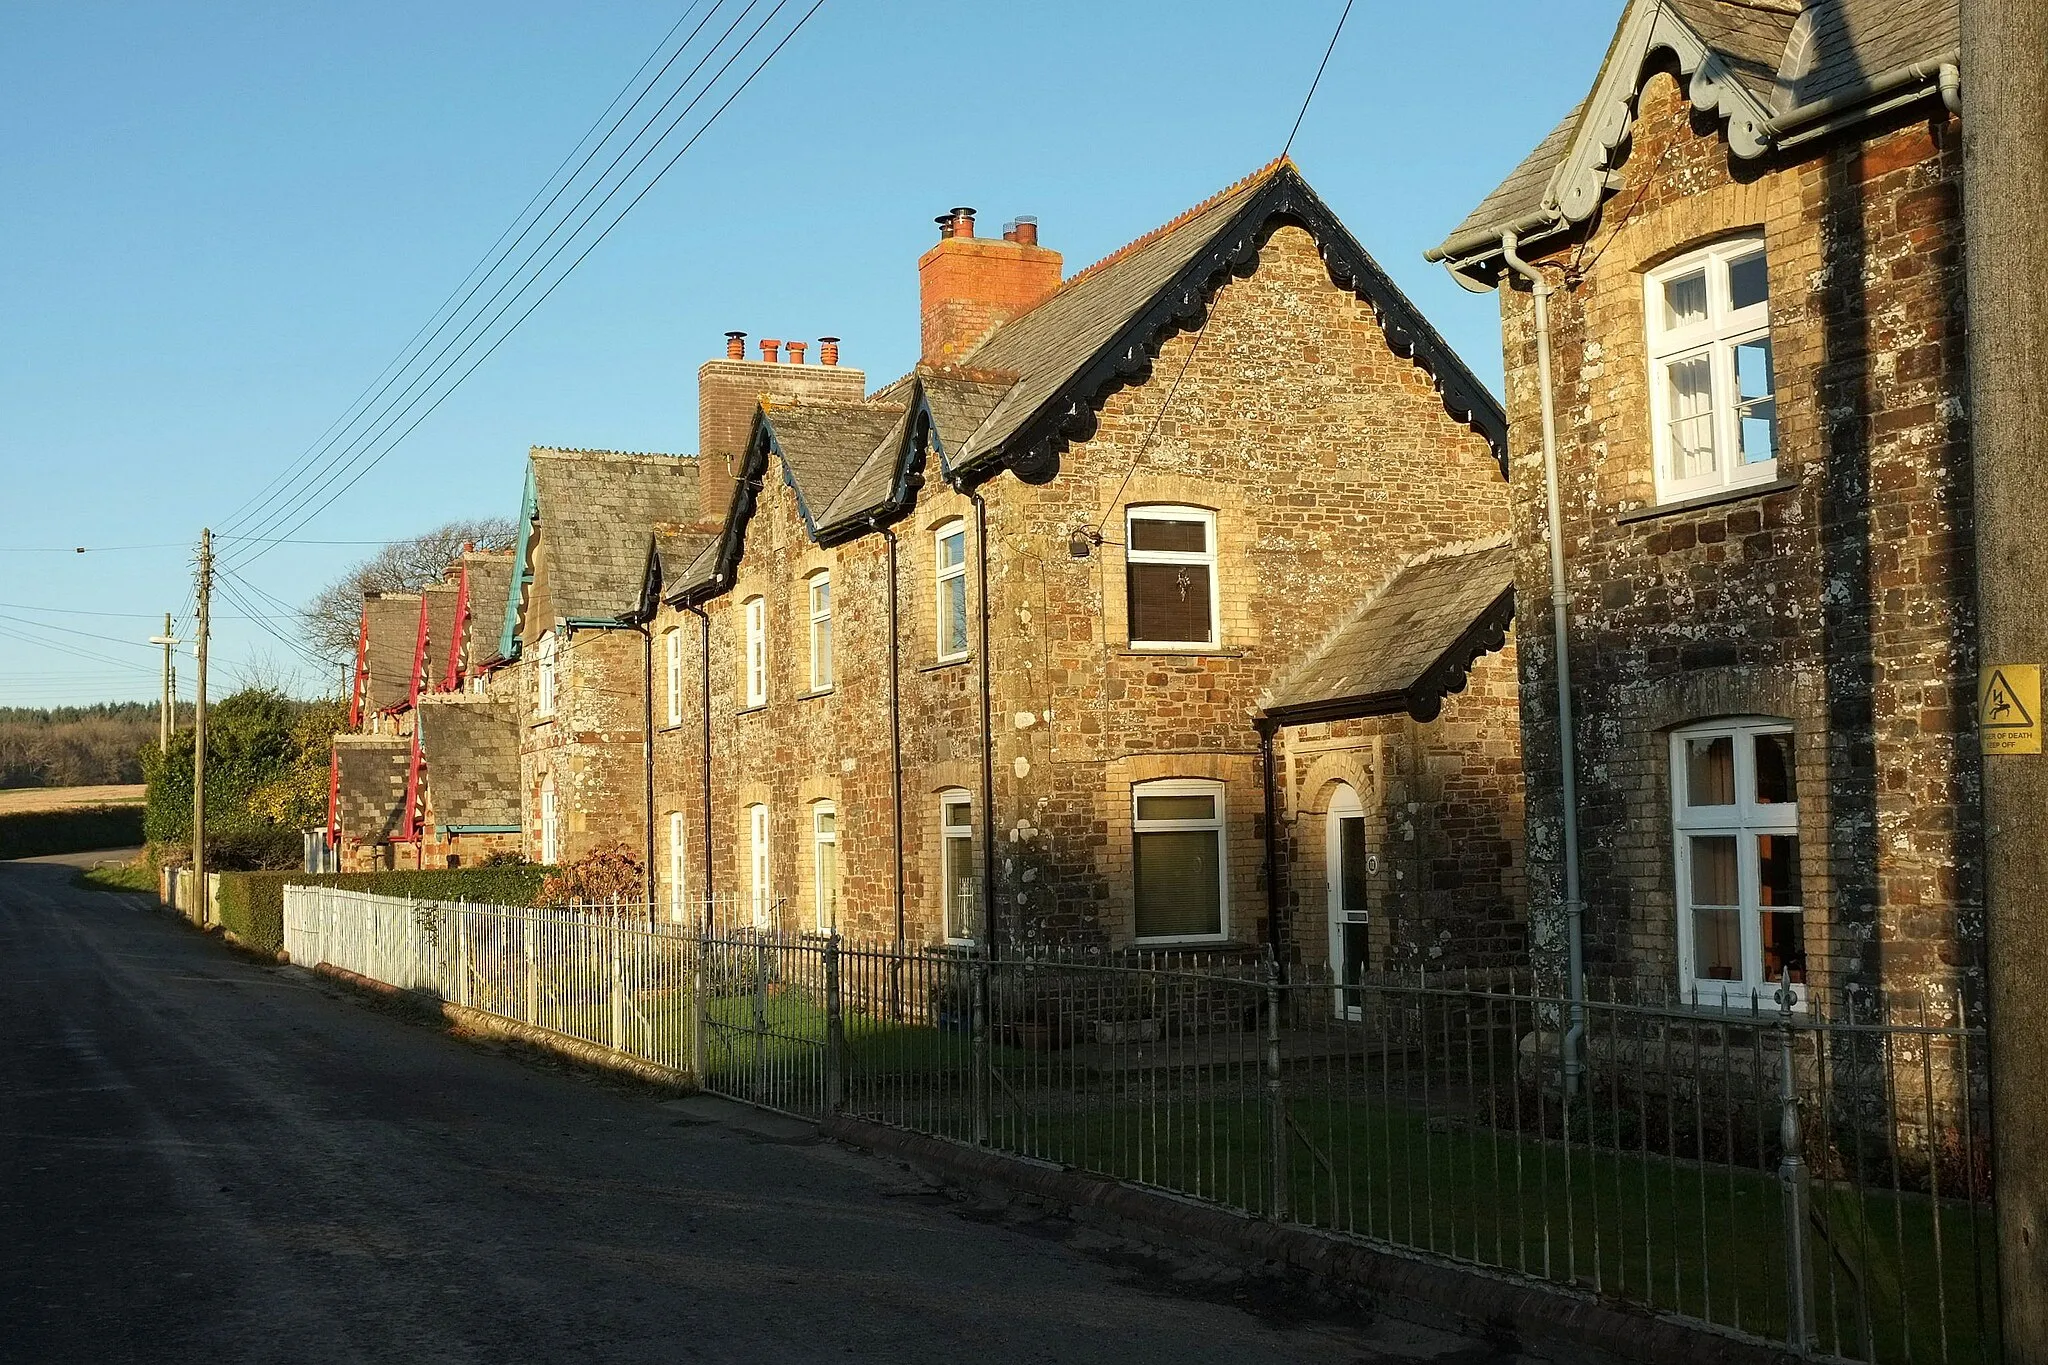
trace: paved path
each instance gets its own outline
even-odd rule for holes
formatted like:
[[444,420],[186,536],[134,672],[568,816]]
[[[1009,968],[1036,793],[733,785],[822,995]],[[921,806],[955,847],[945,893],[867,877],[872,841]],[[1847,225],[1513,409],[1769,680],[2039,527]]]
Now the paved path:
[[1063,1223],[1022,1226],[975,1216],[888,1165],[706,1100],[669,1101],[489,1050],[365,1005],[301,971],[252,963],[154,912],[141,897],[74,890],[66,867],[0,862],[0,1361],[550,1361],[1231,1362],[1494,1361],[1488,1348],[1415,1329],[1237,1306],[1227,1286],[1187,1287],[1131,1258],[1087,1249]]

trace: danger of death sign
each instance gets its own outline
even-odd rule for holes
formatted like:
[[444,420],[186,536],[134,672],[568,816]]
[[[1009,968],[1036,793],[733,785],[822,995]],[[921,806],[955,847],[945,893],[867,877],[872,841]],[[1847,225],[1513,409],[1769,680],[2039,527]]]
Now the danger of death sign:
[[1999,664],[1985,667],[1980,673],[1978,715],[1984,755],[2042,754],[2042,741],[2039,666],[2023,664]]

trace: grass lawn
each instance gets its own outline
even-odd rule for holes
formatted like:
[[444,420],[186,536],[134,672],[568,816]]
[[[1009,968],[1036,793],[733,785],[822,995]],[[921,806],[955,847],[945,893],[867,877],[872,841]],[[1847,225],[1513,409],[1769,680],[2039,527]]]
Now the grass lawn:
[[[1775,1174],[1565,1144],[1500,1130],[1451,1124],[1399,1103],[1293,1097],[1289,1102],[1288,1169],[1292,1219],[1567,1284],[1781,1340],[1785,1332],[1788,1277],[1783,1256],[1785,1199]],[[1979,1274],[1989,1277],[1990,1211],[1916,1195],[1854,1190],[1815,1182],[1811,1201],[1820,1228],[1808,1227],[1817,1334],[1825,1353],[1887,1361],[1997,1359],[1994,1341],[1979,1338]],[[1265,1212],[1269,1117],[1257,1095],[1148,1097],[1125,1086],[1082,1108],[1050,1101],[1032,1117],[996,1115],[995,1143],[1044,1159]],[[1982,1321],[1996,1320],[1986,1284]]]
[[145,859],[126,863],[111,863],[80,871],[75,879],[76,884],[83,888],[96,890],[153,894],[159,890],[156,872]]

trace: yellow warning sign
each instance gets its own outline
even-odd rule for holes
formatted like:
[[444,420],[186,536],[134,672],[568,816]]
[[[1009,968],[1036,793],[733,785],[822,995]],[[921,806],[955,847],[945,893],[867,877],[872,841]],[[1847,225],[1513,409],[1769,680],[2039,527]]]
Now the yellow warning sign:
[[2042,754],[2042,741],[2039,666],[2023,664],[1999,664],[1984,668],[1980,673],[1978,714],[1983,754]]

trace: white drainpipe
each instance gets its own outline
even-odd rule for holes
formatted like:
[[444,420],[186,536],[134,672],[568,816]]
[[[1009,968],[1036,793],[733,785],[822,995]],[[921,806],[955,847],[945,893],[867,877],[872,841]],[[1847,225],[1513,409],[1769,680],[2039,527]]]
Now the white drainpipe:
[[1575,770],[1575,730],[1569,657],[1568,618],[1551,365],[1548,299],[1554,288],[1517,253],[1517,234],[1509,229],[1500,239],[1504,263],[1532,285],[1543,448],[1546,511],[1550,566],[1550,599],[1556,669],[1565,889],[1564,901],[1568,938],[1568,988],[1572,1015],[1561,1048],[1566,1094],[1577,1094],[1583,1069],[1581,1049],[1585,1032],[1583,926]]

